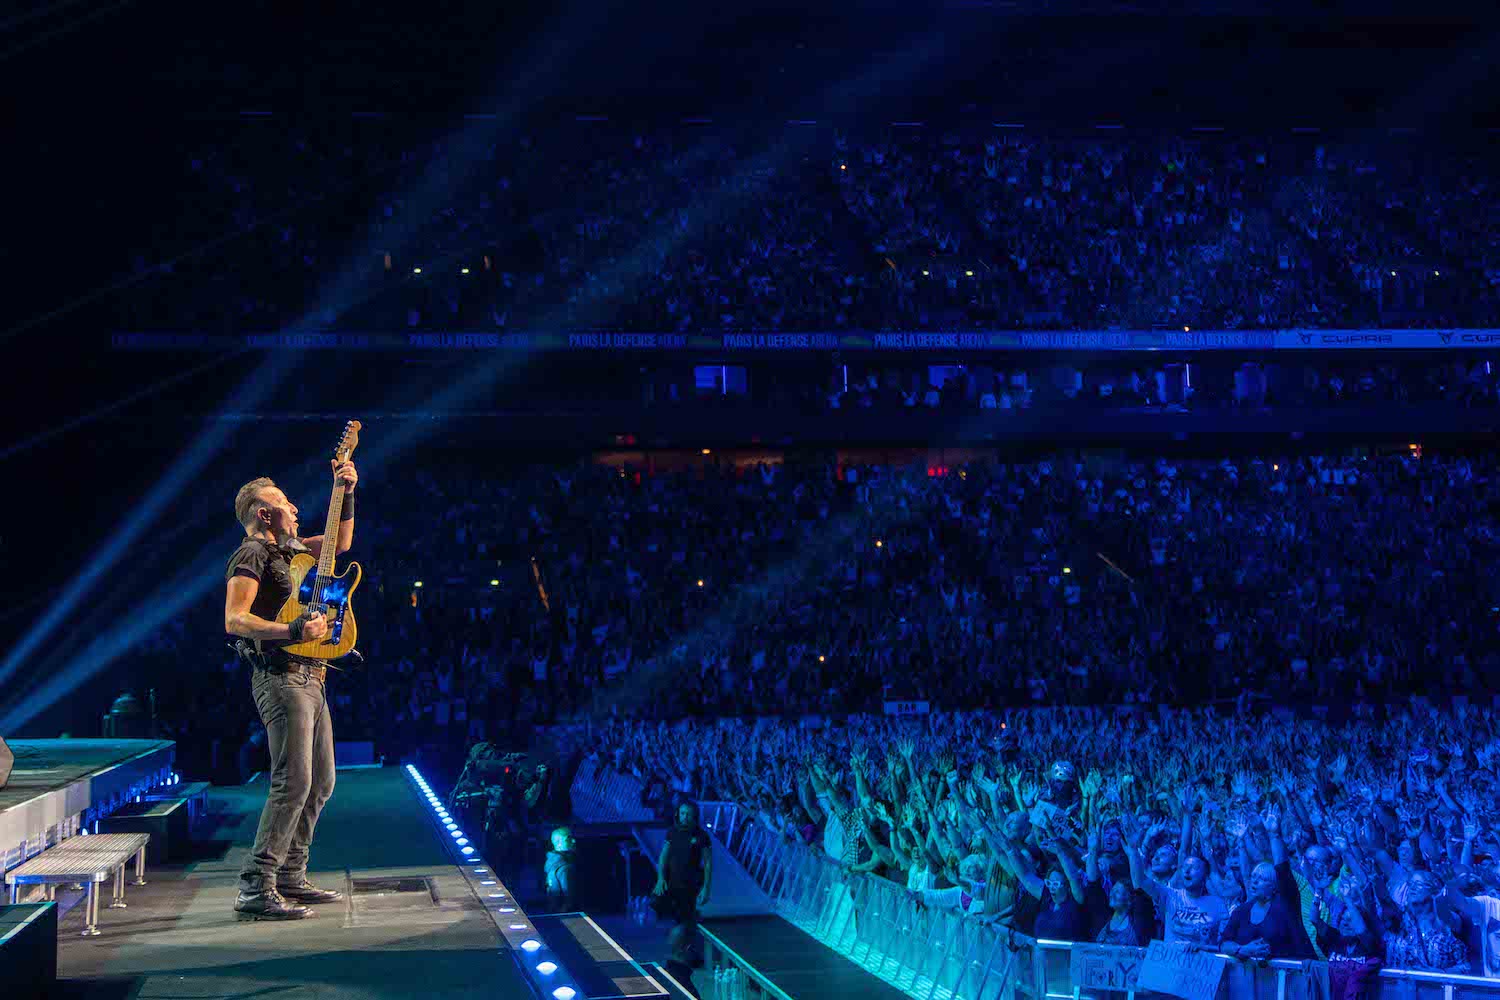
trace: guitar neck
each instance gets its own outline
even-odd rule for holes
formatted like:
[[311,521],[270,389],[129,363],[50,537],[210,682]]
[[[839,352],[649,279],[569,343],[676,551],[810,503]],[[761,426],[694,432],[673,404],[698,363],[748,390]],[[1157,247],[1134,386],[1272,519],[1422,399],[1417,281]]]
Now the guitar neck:
[[345,495],[343,484],[336,482],[331,494],[323,539],[318,561],[317,572],[319,576],[331,577],[334,571],[339,527],[341,518],[343,499]]

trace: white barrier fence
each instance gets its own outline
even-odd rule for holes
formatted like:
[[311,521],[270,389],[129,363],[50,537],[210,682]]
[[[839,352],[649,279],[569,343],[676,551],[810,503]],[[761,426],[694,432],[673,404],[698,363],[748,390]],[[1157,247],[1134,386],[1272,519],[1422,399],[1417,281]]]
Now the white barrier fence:
[[[733,849],[749,872],[771,896],[780,915],[910,996],[927,1000],[1002,1000],[1060,998],[1115,1000],[1162,995],[1135,989],[1133,972],[1138,971],[1147,950],[1037,940],[943,910],[929,909],[912,898],[901,886],[876,876],[847,876],[825,855],[754,822],[742,822]],[[1212,997],[1222,1000],[1322,1000],[1329,997],[1326,963],[1291,961],[1248,963],[1224,957],[1225,973]],[[1368,1000],[1500,1000],[1500,979],[1385,969],[1368,991]]]
[[[926,908],[897,884],[876,876],[844,874],[826,855],[770,829],[732,802],[701,802],[700,818],[771,898],[779,915],[892,985],[918,1000],[1091,1000],[1121,1000],[1165,995],[1135,989],[1129,970],[1138,969],[1146,950],[1034,939],[945,910]],[[1343,1000],[1329,997],[1326,963],[1291,961],[1247,963],[1224,957],[1226,969],[1213,1000]],[[641,783],[632,776],[600,772],[593,762],[584,762],[571,789],[575,813],[587,821],[646,822],[655,818],[641,803]],[[1500,980],[1470,976],[1383,969],[1364,1000],[1500,1000]],[[710,939],[711,968],[740,968],[743,975],[730,989],[716,980],[716,988],[734,996],[782,996],[715,939]]]

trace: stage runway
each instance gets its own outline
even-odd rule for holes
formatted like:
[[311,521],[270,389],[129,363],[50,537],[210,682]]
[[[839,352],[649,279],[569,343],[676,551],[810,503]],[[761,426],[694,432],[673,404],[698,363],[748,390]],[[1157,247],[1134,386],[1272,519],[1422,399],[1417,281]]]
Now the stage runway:
[[312,919],[282,923],[240,921],[232,911],[238,866],[252,839],[267,785],[212,789],[208,820],[199,832],[198,860],[148,871],[148,886],[128,889],[128,909],[101,909],[99,938],[81,938],[82,907],[73,907],[60,921],[58,968],[60,996],[92,998],[274,998],[278,1000],[419,997],[523,998],[531,996],[495,927],[451,861],[400,768],[341,769],[334,796],[321,819],[312,854],[310,876],[318,883],[345,891],[346,902],[317,907]]

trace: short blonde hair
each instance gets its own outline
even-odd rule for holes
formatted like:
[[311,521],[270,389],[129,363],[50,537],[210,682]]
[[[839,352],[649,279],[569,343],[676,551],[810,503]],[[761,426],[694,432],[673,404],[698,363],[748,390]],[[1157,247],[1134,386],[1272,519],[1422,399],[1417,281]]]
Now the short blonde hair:
[[240,525],[248,530],[252,525],[256,508],[261,505],[260,490],[276,486],[269,477],[259,477],[244,484],[237,493],[235,500],[235,513]]

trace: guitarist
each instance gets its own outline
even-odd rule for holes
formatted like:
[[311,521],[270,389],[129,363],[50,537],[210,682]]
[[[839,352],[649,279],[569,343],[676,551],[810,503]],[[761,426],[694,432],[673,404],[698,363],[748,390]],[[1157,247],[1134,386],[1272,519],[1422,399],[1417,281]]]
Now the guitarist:
[[[329,625],[322,614],[305,615],[288,623],[276,623],[277,613],[291,595],[290,557],[306,550],[316,557],[328,540],[321,536],[298,539],[298,509],[271,480],[262,476],[245,484],[236,495],[235,512],[247,535],[226,566],[225,631],[242,639],[235,645],[253,665],[251,687],[257,709],[266,729],[271,762],[270,787],[252,849],[243,862],[235,912],[259,919],[301,919],[313,913],[306,904],[340,902],[343,893],[317,887],[307,879],[308,852],[320,812],[332,794],[336,775],[333,736],[324,683],[327,668],[321,662],[284,653],[276,647],[326,636]],[[351,462],[333,463],[333,476],[345,489],[335,552],[345,552],[352,544],[355,487],[359,478]]]

